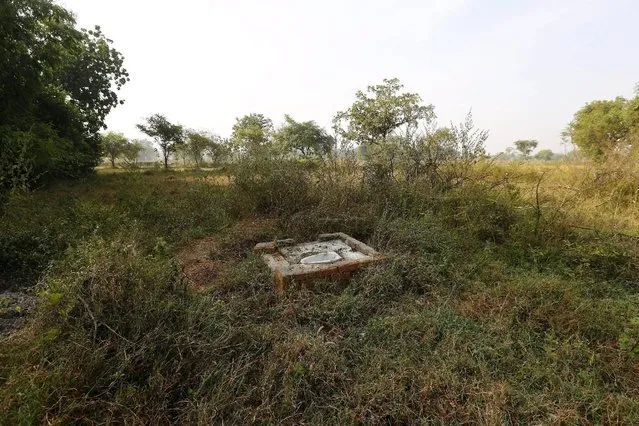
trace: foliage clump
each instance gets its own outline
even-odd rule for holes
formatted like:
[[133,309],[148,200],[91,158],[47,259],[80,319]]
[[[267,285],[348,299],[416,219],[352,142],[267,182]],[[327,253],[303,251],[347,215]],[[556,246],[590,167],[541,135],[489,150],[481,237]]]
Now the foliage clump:
[[0,196],[8,191],[27,188],[45,180],[83,176],[93,171],[101,156],[99,130],[103,128],[105,118],[112,109],[123,102],[116,93],[129,79],[127,70],[123,67],[123,56],[111,46],[112,42],[102,32],[98,26],[91,30],[77,29],[72,13],[49,0],[4,1],[0,8],[2,35],[0,42],[0,99]]

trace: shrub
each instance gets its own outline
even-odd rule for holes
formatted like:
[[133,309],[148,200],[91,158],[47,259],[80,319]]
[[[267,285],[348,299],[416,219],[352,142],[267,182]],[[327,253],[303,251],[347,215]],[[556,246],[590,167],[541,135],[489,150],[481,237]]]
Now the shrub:
[[[252,350],[245,346],[251,341],[240,337],[243,332],[231,326],[227,306],[204,298],[195,298],[188,293],[176,266],[168,257],[144,255],[134,241],[123,239],[108,241],[96,237],[75,249],[71,249],[39,286],[40,300],[35,318],[10,351],[1,351],[3,385],[0,400],[5,409],[0,418],[0,423],[39,422],[46,418],[62,423],[107,421],[111,419],[147,419],[155,424],[178,421],[180,408],[198,395],[203,383],[210,381],[249,360]],[[233,403],[233,386],[226,382],[217,384],[220,406]],[[237,356],[235,363],[222,361]],[[56,404],[63,400],[76,402],[69,404]]]
[[300,163],[294,160],[273,160],[265,158],[247,158],[237,164],[233,189],[242,200],[249,203],[255,211],[262,213],[285,214],[291,214],[299,211],[308,206],[312,201],[310,197],[311,193],[310,189],[311,183],[308,164],[314,163]]

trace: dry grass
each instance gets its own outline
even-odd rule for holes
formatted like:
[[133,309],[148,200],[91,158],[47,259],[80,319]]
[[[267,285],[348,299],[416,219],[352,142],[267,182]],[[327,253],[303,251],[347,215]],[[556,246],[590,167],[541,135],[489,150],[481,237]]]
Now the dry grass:
[[[443,191],[421,183],[361,183],[360,170],[337,163],[311,167],[288,164],[251,164],[248,170],[237,169],[232,184],[217,180],[217,172],[152,172],[99,175],[83,183],[56,186],[11,201],[0,223],[0,252],[10,268],[0,280],[27,286],[39,278],[40,304],[27,326],[1,343],[0,354],[0,423],[65,423],[398,424],[426,423],[531,424],[637,424],[639,420],[639,365],[634,347],[639,340],[639,247],[637,243],[636,170],[632,164],[498,163],[466,181]],[[304,239],[335,230],[347,232],[385,252],[388,262],[364,270],[348,284],[318,283],[314,292],[299,288],[277,298],[267,268],[249,252],[256,242],[286,237]]]

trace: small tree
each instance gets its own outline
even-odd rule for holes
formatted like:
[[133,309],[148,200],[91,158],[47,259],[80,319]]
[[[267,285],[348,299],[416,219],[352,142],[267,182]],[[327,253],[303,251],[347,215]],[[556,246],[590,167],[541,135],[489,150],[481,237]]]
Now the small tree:
[[147,139],[136,139],[135,143],[139,144],[142,148],[138,155],[139,161],[148,163],[157,161],[158,155],[157,156],[158,150],[155,144],[151,141]]
[[266,154],[268,152],[273,130],[273,124],[271,120],[267,118],[262,114],[254,114],[245,115],[243,118],[237,118],[232,130],[231,140],[236,146],[249,155],[257,156]]
[[397,145],[402,138],[401,132],[409,132],[416,127],[420,121],[424,120],[428,121],[434,117],[434,107],[430,105],[423,105],[420,96],[415,93],[409,93],[403,92],[403,86],[397,78],[384,79],[382,84],[367,87],[366,92],[360,91],[356,92],[356,101],[345,111],[337,113],[333,121],[335,132],[345,140],[358,143],[361,153],[368,163],[367,168],[370,176],[374,176],[374,181],[393,179],[395,164],[401,150]]
[[548,149],[543,149],[538,152],[534,157],[536,159],[544,161],[549,161],[553,159],[554,158],[554,154],[552,150]]
[[212,141],[212,137],[209,136],[201,132],[189,131],[187,134],[185,149],[187,154],[192,158],[195,163],[196,167],[200,167],[202,160],[203,154]]
[[107,157],[111,164],[112,168],[116,168],[115,163],[117,158],[123,155],[129,143],[127,139],[123,134],[113,132],[109,132],[104,134],[101,139],[103,155]]
[[402,162],[405,169],[404,173],[406,181],[412,181],[425,174],[433,185],[435,181],[439,176],[439,169],[444,162],[451,159],[454,154],[452,147],[452,131],[448,128],[438,128],[434,121],[423,124],[423,129],[415,134],[408,134],[402,137],[400,142],[402,149]]
[[514,145],[518,151],[520,151],[524,158],[528,158],[529,156],[532,152],[538,145],[538,141],[534,140],[518,140],[514,142]]
[[516,159],[517,155],[515,148],[511,147],[506,147],[506,148],[503,152],[498,154],[494,157],[504,160],[512,160]]
[[232,145],[228,139],[223,139],[216,135],[211,135],[209,142],[205,148],[204,153],[208,155],[213,163],[218,163],[226,158],[231,154],[232,150]]
[[310,156],[322,157],[330,153],[334,144],[334,138],[327,134],[328,133],[313,121],[301,122],[297,122],[288,115],[285,115],[285,123],[275,134],[275,139],[283,148],[286,152],[296,152],[305,157],[312,157]]
[[445,181],[448,182],[455,180],[459,183],[467,180],[471,174],[475,164],[485,155],[485,143],[489,135],[489,131],[476,127],[472,115],[472,111],[469,111],[466,116],[463,122],[456,124],[451,123],[450,130],[450,140],[446,150],[450,150],[452,161],[446,162],[447,168],[445,175]]
[[184,134],[183,127],[177,124],[173,124],[166,119],[163,115],[156,114],[146,118],[146,124],[138,124],[137,128],[144,133],[153,138],[160,148],[163,156],[165,169],[168,169],[168,164],[171,154],[176,151],[177,146],[182,145],[184,141]]
[[562,134],[564,138],[579,148],[585,155],[595,159],[602,159],[615,150],[627,148],[633,144],[633,134],[639,133],[639,95],[631,100],[619,96],[613,100],[599,100],[588,103],[575,113],[572,120]]
[[142,141],[137,140],[133,140],[125,146],[122,156],[126,165],[132,168],[137,166],[138,159],[139,155],[145,148]]
[[400,148],[399,157],[406,181],[410,182],[422,177],[426,177],[432,186],[442,189],[451,187],[466,180],[471,173],[475,165],[485,154],[484,144],[488,136],[488,131],[476,128],[470,111],[463,122],[458,124],[451,123],[449,127],[439,127],[433,118],[428,118],[422,121],[421,126],[413,129],[409,127],[403,136],[394,136],[388,140],[397,139],[396,145]]

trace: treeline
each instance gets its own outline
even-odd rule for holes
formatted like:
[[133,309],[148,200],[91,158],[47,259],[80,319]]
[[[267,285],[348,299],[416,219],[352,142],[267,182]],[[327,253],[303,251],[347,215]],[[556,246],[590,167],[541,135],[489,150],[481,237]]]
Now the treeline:
[[[335,115],[331,134],[312,121],[298,122],[287,115],[282,126],[275,130],[272,120],[261,114],[250,114],[237,119],[230,138],[225,139],[212,133],[184,130],[182,126],[172,124],[163,116],[157,114],[149,118],[137,127],[151,137],[159,147],[166,167],[172,154],[189,160],[199,167],[206,155],[212,162],[247,157],[267,157],[282,158],[288,156],[322,159],[338,150],[343,152],[358,146],[366,162],[387,166],[392,175],[393,163],[407,160],[417,164],[417,170],[428,168],[443,160],[470,156],[475,159],[485,154],[483,146],[488,132],[480,132],[473,148],[461,146],[469,141],[455,141],[453,136],[463,127],[437,127],[433,106],[423,104],[418,94],[401,92],[403,87],[398,79],[391,79],[356,93],[356,101],[346,110]],[[614,154],[628,154],[639,140],[639,95],[632,99],[620,98],[590,102],[576,112],[573,119],[562,133],[564,143],[570,143],[584,156],[600,161]],[[565,159],[566,155],[545,148],[535,152],[540,142],[532,138],[513,141],[513,145],[495,157],[511,161],[515,159],[548,161]],[[120,144],[119,155],[130,161],[132,153],[140,152],[141,145],[135,144]],[[105,136],[106,141],[119,138],[110,133]],[[107,151],[113,166],[113,151]]]
[[[111,109],[122,103],[117,91],[129,80],[122,56],[98,27],[88,31],[77,28],[72,13],[49,0],[15,0],[0,3],[0,196],[50,179],[79,177],[88,174],[106,157],[114,167],[118,159],[134,165],[140,152],[149,149],[149,141],[129,141],[120,133],[99,133],[106,127],[104,121]],[[464,123],[442,127],[437,124],[433,106],[422,102],[418,94],[404,91],[398,79],[389,79],[357,93],[353,105],[335,115],[330,132],[311,121],[300,122],[287,115],[283,124],[276,129],[271,119],[261,114],[250,114],[237,119],[230,138],[226,139],[212,133],[187,129],[159,114],[148,117],[137,127],[154,141],[167,168],[172,157],[178,154],[199,166],[205,156],[215,162],[226,159],[303,157],[321,159],[339,152],[349,152],[357,147],[370,172],[381,177],[411,179],[421,175],[434,179],[452,176],[443,170],[452,163],[463,163],[462,169],[485,155],[484,144],[489,132],[476,129],[469,114]],[[584,154],[596,159],[606,158],[610,153],[627,153],[639,140],[639,95],[632,99],[618,98],[612,100],[591,102],[578,111],[562,135]],[[520,140],[514,143],[523,158],[529,159],[538,142],[533,140]],[[543,150],[534,155],[540,159],[557,158],[550,150]],[[515,156],[512,149],[506,156]]]
[[495,159],[504,160],[526,160],[549,161],[554,161],[563,160],[570,157],[568,156],[570,155],[554,152],[550,149],[541,149],[533,154],[539,145],[539,141],[532,139],[525,139],[521,140],[516,140],[511,147],[507,147],[504,151],[499,153],[494,156]]
[[[231,138],[223,138],[211,132],[188,129],[179,124],[174,124],[161,114],[154,114],[136,126],[144,133],[150,137],[159,150],[165,168],[169,168],[170,160],[180,157],[191,162],[199,167],[207,156],[213,163],[246,157],[263,158],[282,158],[286,156],[300,156],[306,158],[323,158],[334,150],[335,139],[313,121],[299,122],[286,115],[284,124],[276,130],[272,121],[261,114],[250,114],[236,120]],[[138,153],[148,147],[150,142],[135,140],[129,142],[123,134],[108,132],[102,136],[106,156],[114,168],[115,160],[119,158],[130,164]]]
[[[382,84],[370,86],[355,94],[355,101],[347,109],[336,114],[330,133],[313,121],[300,122],[287,115],[283,124],[276,128],[272,120],[262,114],[254,113],[236,119],[230,138],[224,138],[209,132],[189,130],[159,114],[152,115],[137,125],[138,129],[150,137],[158,148],[165,168],[169,167],[171,159],[180,156],[188,159],[197,166],[201,165],[205,156],[214,162],[233,160],[278,160],[301,158],[318,161],[355,154],[363,161],[365,173],[378,180],[400,179],[410,181],[425,175],[433,182],[443,182],[461,178],[471,165],[485,155],[484,143],[489,132],[475,128],[470,112],[462,123],[443,127],[438,125],[433,106],[422,102],[419,94],[406,92],[398,79],[385,79]],[[103,137],[113,167],[117,157],[127,158],[140,150],[140,143],[128,143],[121,134],[108,133]]]
[[[626,157],[639,146],[639,84],[635,88],[636,97],[629,99],[622,97],[617,97],[613,100],[598,100],[587,103],[574,114],[573,118],[562,133],[563,142],[572,145],[582,155],[596,161],[603,161],[614,156]],[[543,149],[532,155],[533,151],[538,147],[539,141],[532,139],[516,140],[513,145],[497,156],[503,159],[524,159],[551,160],[564,159],[565,155],[554,153],[548,149]]]

